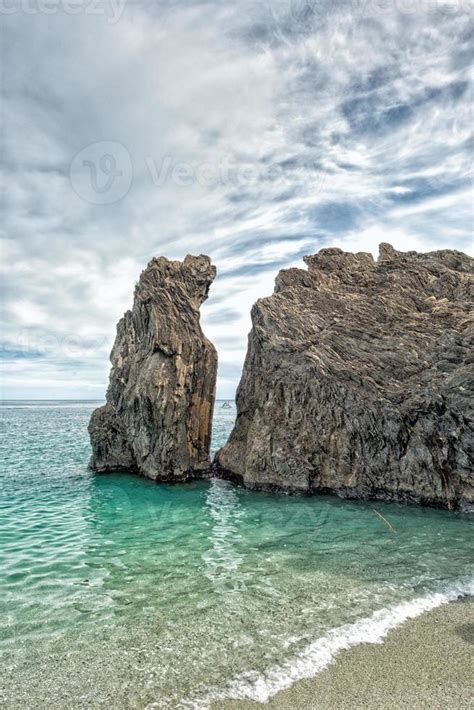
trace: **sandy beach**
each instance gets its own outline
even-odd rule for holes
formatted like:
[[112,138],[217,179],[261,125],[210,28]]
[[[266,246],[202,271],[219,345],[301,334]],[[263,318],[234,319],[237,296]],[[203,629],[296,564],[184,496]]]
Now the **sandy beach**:
[[357,708],[418,708],[463,710],[471,706],[474,700],[474,662],[474,600],[470,598],[444,605],[402,625],[388,634],[383,644],[364,644],[340,653],[331,665],[311,679],[299,681],[289,689],[275,695],[267,705],[249,701],[222,701],[214,706],[220,710],[239,710],[259,706],[281,710],[353,710]]

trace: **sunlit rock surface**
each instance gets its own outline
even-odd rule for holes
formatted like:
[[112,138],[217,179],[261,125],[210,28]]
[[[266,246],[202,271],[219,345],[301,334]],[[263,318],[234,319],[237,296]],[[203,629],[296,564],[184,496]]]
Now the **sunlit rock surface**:
[[135,471],[155,480],[182,480],[209,470],[209,453],[217,371],[217,355],[214,347],[206,338],[201,330],[199,309],[217,272],[207,256],[187,256],[183,262],[170,261],[163,257],[153,259],[141,275],[136,288],[133,308],[118,322],[116,339],[111,355],[112,367],[106,405],[93,412],[89,427],[92,449],[91,468],[98,471]]
[[351,498],[388,499],[467,509],[473,502],[473,322],[472,317],[473,259],[457,251],[441,251],[423,254],[397,252],[389,245],[381,244],[378,262],[368,253],[349,254],[337,249],[323,249],[316,255],[304,258],[309,270],[291,269],[278,273],[274,294],[257,302],[252,311],[253,322],[244,369],[237,396],[237,421],[229,441],[216,457],[222,475],[237,477],[250,487],[309,492],[328,492]]

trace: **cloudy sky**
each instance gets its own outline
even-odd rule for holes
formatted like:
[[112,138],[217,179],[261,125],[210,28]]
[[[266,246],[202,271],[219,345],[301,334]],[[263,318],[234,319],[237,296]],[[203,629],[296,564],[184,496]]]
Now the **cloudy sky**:
[[472,52],[472,7],[467,0],[332,0],[254,0],[2,0],[0,8],[2,53],[2,219],[3,319],[1,346],[4,398],[101,398],[105,391],[116,322],[131,304],[134,282],[154,254],[180,259],[188,253],[209,253],[219,272],[203,311],[203,327],[220,352],[218,395],[232,398],[240,375],[253,301],[271,292],[278,269],[302,264],[302,256],[327,245],[375,252],[381,240],[403,249],[455,248],[472,253],[472,97],[469,84],[469,59]]

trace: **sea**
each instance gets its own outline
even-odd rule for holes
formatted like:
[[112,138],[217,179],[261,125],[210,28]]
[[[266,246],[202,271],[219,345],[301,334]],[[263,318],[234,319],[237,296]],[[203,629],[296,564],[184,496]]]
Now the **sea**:
[[[341,650],[363,643],[381,643],[391,629],[432,608],[473,593],[472,518],[462,513],[376,502],[353,502],[325,496],[297,497],[251,492],[222,479],[164,486],[128,473],[96,475],[87,468],[90,454],[87,426],[92,411],[100,401],[12,401],[1,403],[0,486],[0,707],[5,708],[206,708],[230,698],[264,702],[299,679],[314,676],[335,660]],[[214,419],[213,452],[225,443],[236,416],[235,406],[217,402]]]

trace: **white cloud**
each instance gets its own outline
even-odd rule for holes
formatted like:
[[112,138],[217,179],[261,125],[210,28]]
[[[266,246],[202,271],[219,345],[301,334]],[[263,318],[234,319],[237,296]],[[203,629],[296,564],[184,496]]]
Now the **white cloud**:
[[[203,308],[203,326],[220,353],[219,393],[231,397],[245,352],[252,302],[272,292],[276,272],[283,266],[302,264],[301,256],[328,245],[376,252],[379,241],[392,241],[398,249],[471,248],[470,172],[471,100],[468,89],[469,13],[463,3],[441,14],[432,3],[300,3],[293,0],[173,3],[126,2],[119,22],[111,23],[106,15],[10,15],[2,17],[5,63],[3,89],[5,158],[2,175],[8,187],[4,202],[5,322],[3,342],[6,394],[29,396],[88,396],[104,387],[116,321],[131,304],[134,282],[153,255],[181,258],[187,253],[209,253],[218,267],[218,277]],[[118,141],[132,157],[132,187],[123,199],[111,205],[92,205],[71,188],[69,169],[74,156],[91,143]]]

